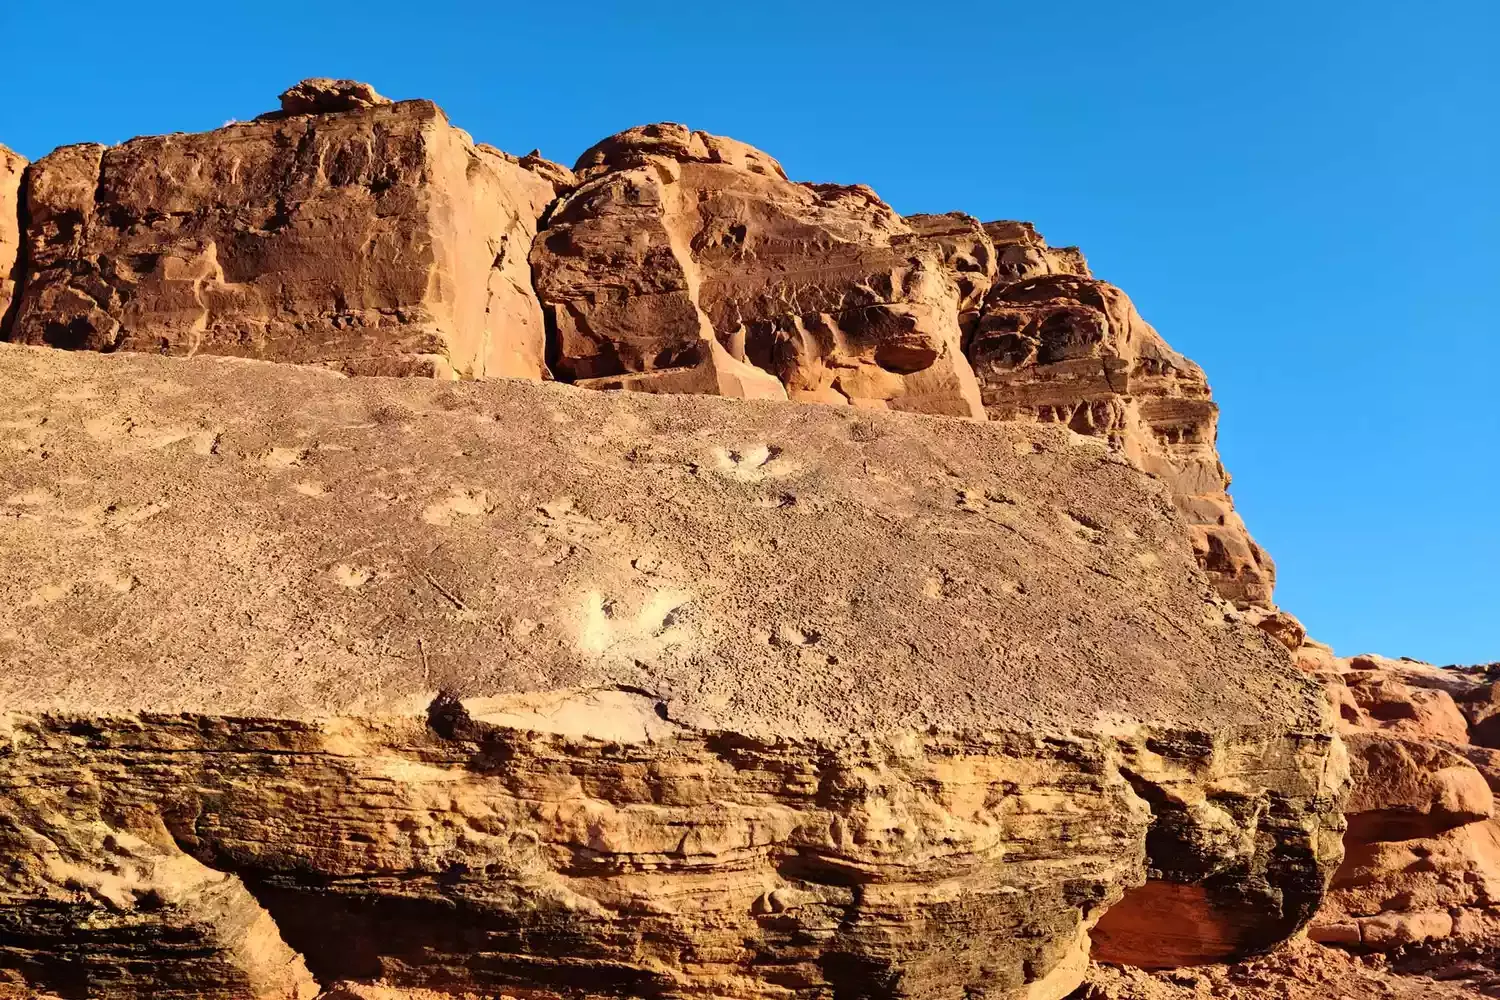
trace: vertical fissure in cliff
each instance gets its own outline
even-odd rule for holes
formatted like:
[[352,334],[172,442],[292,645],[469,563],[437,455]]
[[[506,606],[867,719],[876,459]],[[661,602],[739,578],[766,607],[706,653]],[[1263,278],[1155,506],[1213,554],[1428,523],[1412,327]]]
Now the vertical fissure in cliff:
[[560,363],[562,359],[561,335],[554,310],[542,296],[534,256],[534,252],[539,243],[547,236],[552,218],[555,212],[568,195],[564,193],[556,196],[546,207],[537,221],[537,232],[528,251],[527,263],[532,293],[540,308],[543,323],[544,341],[543,349],[544,377],[555,381],[572,382],[572,378],[562,372]]
[[27,236],[30,222],[28,208],[29,190],[36,164],[28,164],[23,170],[16,201],[16,215],[18,242],[15,261],[8,276],[12,284],[12,295],[10,301],[0,317],[0,342],[9,342],[15,321],[20,309],[29,263],[29,243]]

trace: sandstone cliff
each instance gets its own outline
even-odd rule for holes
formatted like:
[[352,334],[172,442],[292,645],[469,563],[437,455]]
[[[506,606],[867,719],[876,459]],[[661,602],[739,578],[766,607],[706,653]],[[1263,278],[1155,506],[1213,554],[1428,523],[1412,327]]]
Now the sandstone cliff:
[[143,138],[116,147],[68,146],[38,161],[17,193],[18,168],[0,156],[0,268],[10,256],[6,219],[25,222],[23,292],[2,338],[66,348],[222,354],[335,366],[352,373],[554,377],[592,387],[800,400],[972,417],[1057,422],[1102,439],[1138,466],[1167,480],[1192,526],[1197,556],[1224,595],[1241,605],[1271,605],[1274,568],[1235,514],[1214,446],[1216,411],[1201,370],[1168,348],[1118,289],[1093,279],[1076,248],[1053,249],[1026,223],[978,221],[961,213],[901,217],[867,187],[793,183],[772,157],[741,143],[668,123],[631,129],[596,144],[571,172],[534,154],[520,159],[472,142],[427,101],[391,103],[360,83],[314,80],[286,92],[280,112],[204,134]]
[[324,97],[321,104],[294,90],[283,100],[290,110],[204,134],[141,138],[112,148],[86,144],[61,148],[30,167],[24,196],[26,274],[9,337],[18,342],[69,348],[227,354],[302,362],[334,362],[348,370],[372,373],[430,372],[541,377],[545,336],[526,261],[539,219],[555,193],[549,180],[494,149],[475,145],[430,103]]
[[[1090,960],[1172,969],[1268,950],[1313,917],[1316,938],[1360,952],[1500,943],[1500,839],[1494,813],[1500,708],[1494,677],[1372,659],[1337,660],[1271,603],[1275,569],[1233,512],[1207,381],[1071,248],[1053,248],[1027,223],[896,213],[867,187],[796,183],[763,151],[675,124],[641,126],[600,141],[571,169],[475,144],[428,101],[390,102],[362,83],[312,79],[283,94],[281,110],[208,133],[62,148],[31,165],[0,148],[0,337],[29,347],[0,347],[0,525],[8,557],[0,572],[0,845],[0,983],[72,996],[373,996],[379,988],[568,995],[1063,997]],[[574,387],[349,379],[338,373],[570,381]],[[200,358],[96,357],[119,350]]]

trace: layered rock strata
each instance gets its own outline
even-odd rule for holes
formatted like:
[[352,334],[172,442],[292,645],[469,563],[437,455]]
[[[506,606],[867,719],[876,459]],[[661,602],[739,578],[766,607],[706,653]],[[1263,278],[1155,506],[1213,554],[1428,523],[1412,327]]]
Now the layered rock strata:
[[0,511],[0,707],[1,977],[66,996],[304,997],[337,980],[534,995],[1065,997],[1084,976],[1090,939],[1120,961],[1207,961],[1269,948],[1310,917],[1338,860],[1343,762],[1321,694],[1264,632],[1218,610],[1166,486],[1065,428],[923,419],[854,410],[588,392],[548,385],[347,378],[322,370],[225,359],[110,356],[0,346]]
[[304,86],[287,92],[283,112],[201,134],[139,138],[115,147],[83,145],[60,148],[31,166],[24,195],[26,275],[8,337],[18,342],[67,348],[240,355],[286,361],[332,363],[354,372],[541,376],[546,341],[526,259],[541,216],[556,194],[550,181],[498,150],[475,144],[428,101],[389,102],[377,95],[316,94]]

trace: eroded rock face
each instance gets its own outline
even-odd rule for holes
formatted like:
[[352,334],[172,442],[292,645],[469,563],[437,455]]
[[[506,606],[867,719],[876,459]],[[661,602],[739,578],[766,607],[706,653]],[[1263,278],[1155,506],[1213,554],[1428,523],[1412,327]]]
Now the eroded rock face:
[[958,315],[965,298],[973,299],[994,269],[993,246],[977,223],[957,223],[958,234],[929,237],[897,215],[868,188],[791,183],[776,160],[744,144],[669,123],[633,129],[607,139],[584,154],[575,167],[582,185],[559,205],[531,257],[539,296],[557,333],[555,367],[561,377],[600,387],[650,388],[687,370],[707,368],[714,378],[695,376],[692,385],[732,383],[735,393],[974,417],[982,416],[977,387],[961,348]]
[[1,503],[0,706],[0,838],[0,967],[38,989],[104,996],[286,996],[339,981],[570,995],[1065,997],[1084,976],[1092,927],[1115,955],[1143,956],[1165,925],[1182,960],[1205,961],[1268,948],[1309,918],[1338,859],[1343,766],[1320,692],[1262,630],[1216,612],[1167,488],[1062,427],[929,420],[837,409],[599,393],[514,382],[439,385],[215,358],[171,359],[0,346]]
[[77,349],[227,354],[295,362],[326,362],[360,373],[542,376],[545,338],[526,259],[539,220],[556,193],[550,181],[497,151],[474,144],[427,101],[391,103],[324,80],[296,87],[283,100],[290,113],[201,134],[140,138],[112,148],[93,145],[64,147],[34,164],[26,193],[28,262],[24,289],[10,337],[19,342]]
[[10,318],[10,314],[22,265],[21,257],[20,206],[23,177],[26,165],[25,159],[0,145],[0,338],[4,337]]
[[1227,496],[1229,480],[1215,448],[1217,413],[1203,370],[1176,352],[1140,316],[1122,290],[1087,276],[1087,269],[1048,259],[1043,249],[1023,243],[1027,257],[1016,265],[1017,281],[998,281],[988,294],[967,346],[989,415],[996,420],[1027,419],[1064,424],[1075,432],[1103,437],[1138,466],[1169,482],[1176,502],[1191,523],[1196,553],[1221,593],[1241,606],[1271,607],[1275,570],[1269,557],[1253,542]]
[[1335,878],[1329,899],[1310,931],[1318,940],[1360,950],[1386,951],[1410,946],[1500,948],[1500,822],[1496,818],[1494,795],[1500,788],[1500,752],[1476,745],[1470,737],[1481,730],[1485,704],[1493,697],[1494,680],[1483,669],[1463,670],[1371,656],[1342,659],[1309,642],[1296,652],[1300,665],[1323,679],[1351,752],[1353,779],[1345,860]]
[[[1214,445],[1216,412],[1201,370],[1169,349],[1116,288],[1094,280],[1077,248],[1051,248],[1030,224],[952,214],[900,216],[866,186],[793,183],[773,157],[742,143],[670,123],[638,127],[605,139],[580,157],[576,174],[533,153],[520,159],[471,141],[427,101],[390,102],[365,83],[318,78],[304,81],[281,95],[282,110],[209,133],[136,139],[117,148],[66,146],[38,162],[25,189],[27,270],[9,337],[24,343],[86,349],[225,354],[335,366],[352,373],[558,378],[592,388],[810,401],[966,417],[1057,422],[1105,441],[1140,467],[1165,478],[1191,523],[1197,554],[1221,593],[1243,607],[1271,607],[1273,566],[1235,514]],[[0,221],[0,265],[7,259],[4,221]],[[0,213],[8,189],[0,166]]]

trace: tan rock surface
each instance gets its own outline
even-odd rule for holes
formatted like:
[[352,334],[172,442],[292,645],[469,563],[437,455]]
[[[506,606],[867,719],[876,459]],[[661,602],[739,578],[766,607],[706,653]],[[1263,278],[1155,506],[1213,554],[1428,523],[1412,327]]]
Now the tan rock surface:
[[1026,419],[1064,424],[1076,432],[1102,437],[1140,467],[1166,480],[1191,525],[1198,558],[1223,594],[1240,605],[1271,606],[1275,567],[1248,535],[1227,494],[1229,479],[1215,451],[1217,410],[1202,369],[1177,353],[1141,318],[1125,294],[1116,287],[1042,263],[1019,268],[1020,281],[999,280],[989,292],[967,345],[988,414],[996,420]]
[[27,193],[27,275],[11,339],[66,348],[236,355],[294,362],[327,362],[358,372],[542,376],[545,336],[526,258],[540,218],[555,196],[553,183],[453,128],[430,101],[378,102],[331,80],[289,90],[287,106],[297,112],[199,134],[139,138],[113,148],[92,145],[64,147],[35,163]]
[[17,290],[17,279],[21,272],[20,203],[26,160],[0,145],[0,338],[4,337],[10,318],[11,306]]
[[1442,956],[1447,948],[1500,949],[1500,822],[1495,818],[1494,795],[1500,788],[1500,753],[1471,744],[1470,718],[1483,718],[1490,680],[1485,669],[1462,670],[1367,655],[1344,659],[1308,645],[1297,651],[1295,661],[1324,680],[1352,755],[1353,789],[1346,806],[1349,816],[1345,859],[1310,931],[1318,940],[1359,950]]
[[1340,762],[1318,693],[1267,634],[1217,610],[1164,486],[1058,428],[931,420],[817,407],[594,393],[523,383],[439,385],[211,358],[180,360],[0,347],[1,530],[0,705],[5,713],[0,834],[12,863],[0,876],[0,964],[40,988],[102,995],[277,996],[335,982],[571,994],[857,995],[1063,997],[1085,976],[1089,927],[1109,910],[1120,954],[1146,950],[1132,886],[1191,885],[1188,912],[1227,929],[1197,961],[1268,947],[1310,916],[1338,854]]
[[532,255],[537,291],[557,334],[556,372],[569,380],[610,379],[609,386],[638,387],[637,374],[700,367],[716,341],[729,354],[714,367],[741,364],[772,375],[794,399],[973,417],[982,416],[977,389],[960,345],[959,314],[966,300],[978,301],[994,269],[993,246],[973,220],[958,233],[927,238],[866,188],[791,183],[776,160],[744,144],[670,123],[636,128],[608,138],[583,155],[575,168],[583,184],[559,205]]
[[[515,654],[542,658],[516,678],[546,674],[557,688],[631,681],[635,615],[656,596],[687,590],[705,620],[739,623],[720,640],[698,639],[652,670],[678,672],[678,710],[709,726],[722,696],[745,731],[807,737],[939,725],[949,728],[1095,726],[1103,714],[1150,722],[1250,724],[1268,717],[1315,729],[1303,682],[1259,632],[1217,620],[1161,491],[1120,460],[1044,428],[886,419],[798,406],[732,405],[697,399],[639,400],[510,384],[448,387],[342,379],[310,370],[224,364],[179,365],[7,348],[6,406],[12,459],[4,470],[10,529],[40,537],[67,524],[120,548],[86,544],[71,557],[45,545],[7,561],[7,584],[37,599],[18,624],[38,645],[8,646],[8,656],[55,659],[52,670],[13,661],[0,693],[22,707],[184,708],[182,689],[165,674],[159,689],[67,667],[88,653],[71,630],[46,627],[74,601],[111,590],[92,576],[102,562],[187,589],[169,608],[132,586],[121,600],[172,618],[171,641],[213,681],[224,710],[314,716],[345,711],[397,679],[409,697],[415,667],[407,653],[346,653],[344,640],[299,625],[307,614],[378,622],[394,609],[423,616],[386,627],[439,628],[427,650],[439,680],[452,660],[491,664],[468,680],[494,694]],[[534,582],[514,611],[544,625],[545,641],[463,615],[431,584],[421,602],[388,581],[431,572],[454,593],[477,591],[475,606],[505,606],[504,568],[517,566]],[[296,647],[329,669],[357,662],[346,686],[288,676],[291,688],[241,687],[208,669]],[[282,611],[246,635],[247,648],[223,650],[216,618],[199,610],[234,579],[237,591],[272,588]],[[345,587],[333,569],[294,581],[260,544],[306,550],[321,532],[373,576],[365,585]],[[168,652],[144,625],[110,636],[122,662]],[[481,527],[493,543],[479,564],[444,568],[445,551]],[[837,552],[836,574],[816,588],[779,565],[818,565]],[[953,663],[1020,664],[1024,686],[994,672],[955,676]],[[138,512],[160,546],[112,530]],[[420,433],[432,435],[431,458],[388,451]],[[589,628],[611,641],[601,663],[580,653]],[[420,567],[402,563],[425,539],[445,545]],[[210,516],[219,497],[238,496],[236,518]],[[1191,672],[1212,669],[1228,682],[1203,691]],[[849,690],[830,702],[823,685],[849,676]],[[887,608],[908,603],[923,615],[891,621]],[[216,491],[202,497],[187,488],[209,472]],[[59,446],[63,427],[79,449],[69,465]],[[599,537],[599,555],[583,559],[579,541]],[[889,549],[909,536],[918,548],[899,559]],[[191,578],[144,563],[199,567]],[[1089,644],[1090,631],[1112,635],[1109,649]],[[795,628],[818,636],[803,643],[780,634]],[[838,549],[820,536],[832,530],[847,536]],[[702,673],[733,675],[700,688]],[[799,674],[782,676],[789,654]]]

